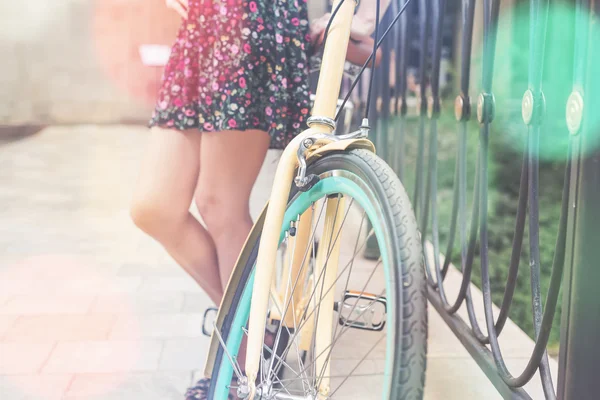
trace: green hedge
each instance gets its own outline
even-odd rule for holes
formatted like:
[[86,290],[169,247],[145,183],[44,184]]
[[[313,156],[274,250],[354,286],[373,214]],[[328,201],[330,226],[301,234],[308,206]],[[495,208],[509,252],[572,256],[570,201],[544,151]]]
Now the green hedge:
[[[493,128],[490,138],[489,206],[489,248],[491,283],[494,303],[501,304],[511,256],[517,205],[522,155],[521,144],[515,145],[515,135],[499,135],[498,131],[507,129],[507,119],[496,124],[500,129]],[[540,167],[540,238],[542,295],[544,300],[548,287],[560,213],[561,194],[564,171],[564,162],[543,162]],[[457,146],[457,122],[449,116],[453,110],[447,109],[438,123],[438,191],[437,206],[439,219],[441,250],[446,251],[453,198],[454,170]],[[533,338],[533,334],[529,261],[529,239],[527,224],[516,290],[509,317]],[[405,172],[404,183],[411,197],[414,190],[415,171],[419,122],[417,117],[407,118],[405,137]],[[472,192],[478,146],[479,126],[475,121],[468,123],[468,219],[470,215],[473,200]],[[559,337],[560,303],[550,340],[552,349],[557,346]],[[476,257],[472,282],[481,287],[479,257]],[[460,266],[460,245],[457,235],[452,260],[456,266]],[[397,120],[391,120],[389,126],[389,137],[392,144],[398,129]],[[522,123],[511,128],[520,132],[521,140],[525,140],[527,129]],[[427,138],[430,126],[427,124]]]

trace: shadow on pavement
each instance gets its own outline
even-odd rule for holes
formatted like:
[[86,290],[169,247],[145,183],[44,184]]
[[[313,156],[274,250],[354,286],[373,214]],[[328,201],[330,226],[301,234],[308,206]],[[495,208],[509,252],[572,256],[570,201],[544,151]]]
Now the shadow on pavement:
[[24,125],[16,126],[4,125],[0,125],[0,145],[8,144],[9,143],[27,138],[36,134],[45,128],[47,126],[41,125]]

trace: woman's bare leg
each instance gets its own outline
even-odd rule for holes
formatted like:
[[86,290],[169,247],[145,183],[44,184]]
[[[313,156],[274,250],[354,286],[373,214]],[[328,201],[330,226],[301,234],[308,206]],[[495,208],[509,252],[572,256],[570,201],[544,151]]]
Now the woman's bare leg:
[[215,244],[218,257],[221,282],[224,289],[240,252],[253,225],[249,209],[250,194],[263,163],[270,141],[269,135],[262,131],[250,130],[248,131],[227,131],[203,134],[200,159],[200,173],[195,198],[199,211]]
[[[207,293],[215,304],[219,305],[223,292],[223,287],[220,280],[216,247],[211,237],[198,221],[190,214],[189,210],[197,183],[199,172],[202,135],[197,131],[177,131],[158,128],[152,128],[148,146],[142,165],[141,173],[135,190],[131,207],[131,215],[136,225],[163,245],[168,252]],[[213,173],[219,173],[212,168]]]
[[[195,197],[198,208],[216,245],[219,262],[219,270],[224,290],[253,223],[249,211],[249,200],[252,189],[260,170],[270,143],[270,137],[263,131],[226,131],[212,134],[204,134],[201,152],[201,170],[198,187]],[[246,339],[244,336],[238,355],[238,362],[243,367],[245,360]]]

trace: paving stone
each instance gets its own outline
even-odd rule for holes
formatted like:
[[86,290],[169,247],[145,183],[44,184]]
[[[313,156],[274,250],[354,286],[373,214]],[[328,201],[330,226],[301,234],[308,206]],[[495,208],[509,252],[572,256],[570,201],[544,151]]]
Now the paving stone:
[[57,295],[52,296],[32,295],[18,295],[10,298],[4,305],[0,306],[0,315],[26,315],[49,314],[85,314],[91,307],[94,297],[93,295],[75,295],[71,296]]
[[168,291],[189,292],[196,293],[201,292],[199,285],[190,277],[149,277],[144,280],[139,290],[141,292],[161,292]]
[[478,366],[474,360],[467,358],[451,358],[438,357],[427,360],[425,400],[437,400],[441,399],[448,400],[482,399],[489,400],[500,400],[502,398],[488,379]]
[[199,312],[203,313],[207,308],[216,306],[214,304],[205,292],[201,292],[199,293],[185,293],[185,298],[183,306],[183,312],[197,313]]
[[61,375],[28,375],[0,376],[0,397],[4,400],[62,400],[63,396],[73,379],[72,375],[59,374]]
[[187,371],[176,372],[166,371],[167,372],[111,374],[77,374],[74,379],[63,399],[69,400],[182,400],[189,383],[191,373]]
[[429,326],[428,333],[428,358],[440,357],[443,358],[472,358],[467,351],[458,340],[453,333],[433,307],[429,306],[428,311],[428,322]]
[[[27,243],[23,243],[29,251],[25,257],[9,257],[3,256],[0,261],[1,269],[0,273],[4,279],[29,280],[55,280],[72,279],[78,277],[77,273],[85,275],[90,272],[99,277],[104,270],[106,266],[96,264],[90,258],[66,254],[60,254],[56,252],[46,254],[42,254],[31,245],[42,240],[48,241],[50,234],[57,242],[65,241],[78,236],[73,234],[65,235],[55,230],[44,230],[43,225],[38,227],[35,231],[29,226],[15,226],[15,228],[7,238],[10,242],[19,242],[19,235],[27,235]],[[13,217],[20,214],[19,210],[12,213]],[[15,238],[15,231],[20,233]],[[57,212],[51,215],[56,216]]]
[[203,369],[206,361],[209,339],[210,338],[202,336],[197,338],[189,339],[171,339],[166,341],[159,365],[159,370],[186,370]]
[[136,315],[124,315],[119,317],[110,333],[110,339],[153,338],[197,337],[202,335],[202,314],[182,313],[174,314],[158,314]]
[[31,342],[29,343],[44,342],[51,342],[73,340],[98,340],[107,339],[111,330],[117,319],[115,315],[105,314],[98,314],[94,315],[49,315],[21,316],[4,335],[4,341]]
[[100,295],[96,297],[91,309],[92,313],[138,314],[161,313],[176,313],[181,311],[184,303],[184,294],[177,292],[145,293],[138,292],[130,294],[110,295]]
[[136,371],[152,371],[157,369],[159,359],[163,346],[162,341],[137,340],[139,341],[87,341],[59,342],[53,352],[44,368],[42,373],[102,373]]
[[[4,315],[0,315],[0,338],[1,340],[6,331],[10,329],[14,324],[17,318],[17,316]],[[0,305],[2,304],[1,302]]]
[[142,279],[139,277],[115,277],[109,278],[93,277],[81,279],[71,277],[70,279],[60,280],[44,280],[4,279],[0,286],[0,290],[7,294],[14,295],[51,295],[55,293],[68,294],[116,293],[128,293],[135,292],[140,287]]
[[171,264],[162,264],[154,265],[143,263],[129,263],[122,265],[118,271],[118,276],[131,277],[169,277],[186,278],[188,277],[185,271],[181,267]]
[[48,358],[56,343],[22,343],[0,342],[0,375],[34,374],[40,370]]

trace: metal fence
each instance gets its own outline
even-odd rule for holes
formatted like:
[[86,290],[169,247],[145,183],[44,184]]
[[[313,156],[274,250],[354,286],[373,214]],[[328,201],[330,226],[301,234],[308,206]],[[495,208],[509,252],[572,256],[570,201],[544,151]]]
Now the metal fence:
[[[600,359],[600,296],[596,293],[600,283],[600,156],[598,136],[600,77],[591,64],[595,54],[600,51],[598,4],[596,0],[578,0],[573,4],[572,24],[561,27],[574,35],[574,52],[566,49],[562,61],[572,67],[572,93],[568,98],[551,100],[565,103],[567,132],[559,132],[569,141],[564,156],[564,185],[549,287],[543,294],[540,283],[540,212],[540,141],[546,140],[554,115],[547,115],[543,84],[545,51],[548,41],[548,12],[553,3],[546,0],[531,0],[527,3],[529,51],[525,67],[528,83],[521,104],[522,124],[519,128],[526,137],[523,153],[511,256],[506,262],[509,267],[499,314],[493,314],[490,277],[488,196],[489,192],[490,136],[504,134],[506,127],[494,127],[497,103],[494,94],[494,69],[500,10],[500,0],[481,0],[482,15],[475,15],[476,1],[413,0],[383,44],[383,63],[375,73],[376,94],[371,115],[376,119],[373,131],[378,152],[396,171],[403,181],[413,181],[412,203],[419,221],[423,243],[430,242],[434,255],[425,259],[430,301],[504,398],[531,398],[522,387],[538,374],[547,399],[600,399],[600,376],[594,366]],[[455,59],[458,95],[454,99],[457,139],[451,215],[448,220],[440,221],[438,210],[438,121],[443,114],[453,112],[442,106],[440,75],[445,37],[449,22],[457,21],[452,30],[459,33],[454,39],[461,54]],[[515,290],[523,246],[528,246],[531,295],[535,346],[524,371],[508,371],[498,340],[507,320]],[[558,383],[552,382],[546,350],[562,283],[562,312]],[[478,152],[472,194],[467,193],[467,158],[468,122],[475,118],[479,124]],[[456,241],[459,245],[462,282],[457,296],[449,298],[444,283]],[[479,262],[485,315],[485,327],[478,324],[470,288],[475,259]],[[410,111],[409,70],[414,66],[418,84],[415,108],[418,122],[407,128]],[[411,177],[406,166],[406,141],[409,137],[416,140],[416,164]],[[473,65],[472,43],[475,38],[482,43],[481,66]],[[383,30],[407,0],[396,0],[382,23]],[[474,71],[480,75],[478,98],[472,98]],[[441,262],[440,231],[448,241],[444,249],[445,261]],[[474,23],[482,20],[482,38],[474,37]],[[464,303],[468,311],[468,321],[463,320],[456,312]],[[358,111],[365,108],[360,93],[354,100]],[[473,196],[473,205],[467,208],[467,198]]]

